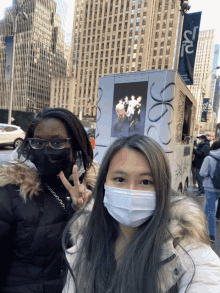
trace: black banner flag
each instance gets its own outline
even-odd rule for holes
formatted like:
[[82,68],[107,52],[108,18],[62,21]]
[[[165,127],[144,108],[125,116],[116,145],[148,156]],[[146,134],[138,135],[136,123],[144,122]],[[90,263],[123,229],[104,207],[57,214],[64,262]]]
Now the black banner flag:
[[201,122],[207,122],[207,116],[209,103],[209,99],[207,98],[208,99],[203,99],[202,112],[201,118]]
[[196,51],[198,39],[199,31],[201,16],[201,12],[196,12],[198,13],[185,14],[184,19],[182,34],[181,49],[180,54],[178,71],[184,81],[187,85],[193,85],[193,75],[196,52]]

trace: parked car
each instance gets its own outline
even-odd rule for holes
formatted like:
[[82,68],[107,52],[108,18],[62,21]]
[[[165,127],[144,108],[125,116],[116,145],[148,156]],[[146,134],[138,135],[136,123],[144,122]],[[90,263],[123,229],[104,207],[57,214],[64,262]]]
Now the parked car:
[[16,148],[21,145],[25,136],[25,132],[18,126],[15,125],[5,124],[0,123],[0,147],[7,146],[12,146],[15,148]]
[[89,136],[95,137],[96,128],[95,130],[95,128],[85,127],[84,128],[86,131],[89,137],[91,137]]

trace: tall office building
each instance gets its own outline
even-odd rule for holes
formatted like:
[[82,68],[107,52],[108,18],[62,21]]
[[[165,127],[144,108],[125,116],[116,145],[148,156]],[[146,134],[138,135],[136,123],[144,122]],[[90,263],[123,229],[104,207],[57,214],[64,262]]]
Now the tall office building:
[[57,3],[56,12],[61,18],[61,29],[64,31],[65,35],[65,43],[69,46],[71,47],[72,37],[73,19],[74,12],[73,7],[75,6],[71,5],[68,5],[68,1],[66,0],[53,0]]
[[65,33],[66,29],[66,24],[68,9],[68,5],[67,1],[63,0],[53,0],[55,1],[57,5],[56,8],[56,12],[61,18],[61,28]]
[[[17,19],[17,32],[15,38],[15,51],[13,101],[13,110],[33,111],[33,107],[41,109],[50,105],[51,78],[58,77],[56,78],[66,77],[69,64],[68,60],[70,52],[70,48],[64,43],[64,33],[61,27],[61,22],[60,18],[56,13],[56,3],[52,0],[27,0],[23,2],[23,11],[25,11],[29,20],[25,20],[20,15]],[[6,81],[4,76],[6,60],[6,54],[5,37],[12,35],[12,26],[9,12],[6,14],[5,19],[0,22],[0,108],[7,109],[8,105],[10,90],[10,81]],[[10,9],[11,13],[15,16],[17,1],[13,0],[13,5]]]
[[[77,78],[77,82],[73,112],[77,115],[83,109],[83,115],[95,118],[98,93],[98,88],[99,76],[115,73],[119,73],[157,69],[173,69],[175,56],[180,7],[180,1],[172,0],[111,0],[107,1],[103,0],[75,0],[75,11],[73,29],[72,49],[73,65],[73,75]],[[90,98],[94,103],[86,110]]]
[[[197,100],[196,126],[196,132],[202,133],[209,130],[209,126],[210,122],[209,123],[201,122],[201,117],[203,101],[204,98],[209,98],[210,105],[212,103],[213,95],[211,97],[211,89],[213,89],[212,78],[213,63],[214,59],[215,45],[215,30],[203,30],[205,31],[200,31],[198,41],[196,55],[194,70],[194,84],[191,86],[189,86],[190,90]],[[212,108],[209,104],[208,119],[209,121],[212,115]]]
[[215,44],[214,52],[213,63],[211,77],[210,89],[209,94],[210,101],[213,106],[214,95],[216,83],[217,77],[218,79],[217,74],[217,69],[219,58],[219,45],[217,44]]
[[220,77],[219,75],[216,81],[215,91],[214,95],[213,106],[213,110],[216,114],[218,116],[219,109],[220,99]]

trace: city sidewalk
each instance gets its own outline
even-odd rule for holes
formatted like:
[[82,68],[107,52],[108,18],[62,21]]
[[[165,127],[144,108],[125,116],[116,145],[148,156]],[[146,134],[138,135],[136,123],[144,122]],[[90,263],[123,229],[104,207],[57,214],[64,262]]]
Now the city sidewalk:
[[[191,183],[188,188],[187,191],[187,195],[193,198],[202,208],[204,210],[206,202],[206,201],[205,197],[199,197],[195,196],[198,194],[198,189],[193,187],[193,184]],[[220,258],[220,223],[218,222],[216,222],[216,240],[214,244],[212,244],[212,247],[213,249],[218,255]],[[192,183],[192,180],[191,181]]]

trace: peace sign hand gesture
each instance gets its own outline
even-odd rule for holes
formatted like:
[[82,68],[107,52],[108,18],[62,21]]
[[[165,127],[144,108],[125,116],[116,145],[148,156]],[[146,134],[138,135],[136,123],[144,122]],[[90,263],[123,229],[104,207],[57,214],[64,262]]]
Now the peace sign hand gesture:
[[85,205],[91,196],[92,192],[86,188],[83,184],[80,184],[77,169],[78,171],[78,169],[77,165],[74,165],[73,168],[73,176],[74,186],[72,186],[66,178],[62,170],[59,175],[59,176],[63,184],[68,191],[71,196],[74,206],[75,204],[76,209],[80,209],[83,205]]

